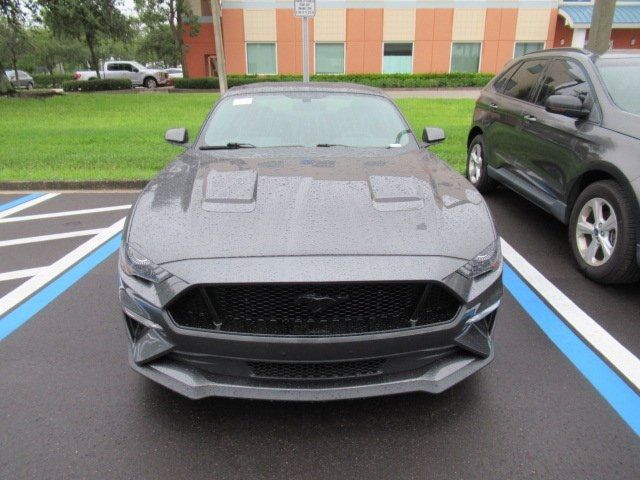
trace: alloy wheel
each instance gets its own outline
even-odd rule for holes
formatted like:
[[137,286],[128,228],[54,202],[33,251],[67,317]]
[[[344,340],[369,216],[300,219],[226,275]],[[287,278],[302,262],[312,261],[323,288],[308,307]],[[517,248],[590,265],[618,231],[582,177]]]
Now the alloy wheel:
[[477,143],[472,148],[469,154],[468,171],[469,180],[474,184],[478,183],[481,177],[482,165],[483,160],[482,157],[482,148],[481,144]]
[[591,199],[584,204],[579,214],[575,234],[577,247],[582,258],[588,265],[596,267],[601,266],[610,259],[615,249],[619,228],[618,220],[614,209],[610,203],[602,198],[597,197]]

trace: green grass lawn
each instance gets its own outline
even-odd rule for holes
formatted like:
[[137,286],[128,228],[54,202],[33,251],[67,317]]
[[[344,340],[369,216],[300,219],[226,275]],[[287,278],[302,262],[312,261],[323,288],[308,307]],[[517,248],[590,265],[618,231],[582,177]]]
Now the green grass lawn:
[[[22,99],[0,98],[0,181],[55,180],[149,179],[180,152],[180,148],[170,145],[163,140],[164,131],[171,127],[186,126],[194,136],[218,95],[208,93],[186,94],[73,94],[45,99]],[[419,136],[424,126],[439,126],[445,129],[448,141],[432,148],[457,169],[462,172],[465,159],[465,143],[473,109],[473,100],[425,99],[398,99],[398,104]]]

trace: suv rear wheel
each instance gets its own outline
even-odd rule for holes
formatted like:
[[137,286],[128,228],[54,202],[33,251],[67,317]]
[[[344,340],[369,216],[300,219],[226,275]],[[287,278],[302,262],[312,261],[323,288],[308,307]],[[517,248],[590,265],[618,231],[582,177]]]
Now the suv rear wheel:
[[484,152],[485,152],[483,135],[479,134],[473,138],[468,148],[466,176],[469,181],[482,193],[488,193],[496,187],[496,181],[492,179],[488,176]]
[[633,203],[633,198],[615,181],[607,180],[591,184],[579,195],[573,207],[570,222],[569,234],[574,258],[585,275],[596,282],[608,284],[633,282],[640,279],[640,272],[636,260],[636,232]]

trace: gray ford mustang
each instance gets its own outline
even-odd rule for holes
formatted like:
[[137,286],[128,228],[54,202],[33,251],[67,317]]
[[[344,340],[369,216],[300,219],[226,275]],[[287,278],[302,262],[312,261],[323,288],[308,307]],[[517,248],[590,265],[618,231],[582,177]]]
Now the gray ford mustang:
[[420,391],[438,393],[486,366],[493,359],[492,332],[502,293],[502,261],[498,239],[486,204],[473,186],[427,149],[428,145],[445,139],[441,129],[425,128],[421,145],[394,103],[380,90],[345,84],[255,84],[230,90],[216,105],[192,145],[185,129],[168,130],[166,140],[185,146],[187,150],[150,182],[137,199],[125,226],[119,265],[119,296],[129,337],[129,361],[134,370],[171,389],[192,398],[216,396],[292,400],[328,400]]

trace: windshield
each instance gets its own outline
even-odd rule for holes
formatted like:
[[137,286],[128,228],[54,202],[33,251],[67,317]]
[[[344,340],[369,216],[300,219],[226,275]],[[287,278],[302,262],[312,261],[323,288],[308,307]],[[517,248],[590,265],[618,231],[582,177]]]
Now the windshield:
[[317,92],[291,92],[287,93],[268,93],[236,95],[221,100],[205,129],[201,148],[208,146],[221,146],[234,143],[256,147],[301,146],[306,147],[322,146],[373,147],[390,148],[416,144],[406,124],[394,105],[387,99],[373,95]]
[[133,66],[139,70],[144,70],[146,67],[139,63],[134,61],[135,62],[130,62],[132,66]]
[[640,57],[630,57],[628,58],[609,58],[599,59],[596,64],[604,81],[605,86],[609,93],[614,103],[621,109],[628,112],[640,115],[640,90],[636,86],[640,84]]

